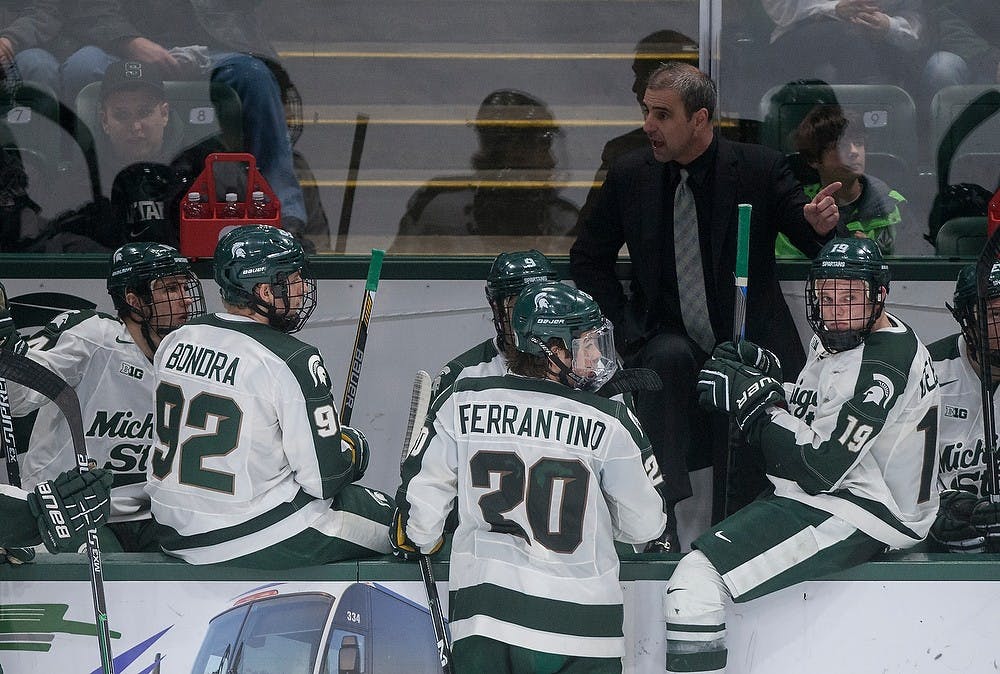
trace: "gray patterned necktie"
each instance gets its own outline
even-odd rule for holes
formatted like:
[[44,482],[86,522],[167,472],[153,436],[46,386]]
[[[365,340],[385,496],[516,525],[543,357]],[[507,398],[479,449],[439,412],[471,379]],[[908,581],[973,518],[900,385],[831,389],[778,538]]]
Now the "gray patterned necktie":
[[674,197],[673,224],[676,271],[682,317],[688,335],[707,353],[711,353],[715,343],[715,337],[710,323],[699,239],[697,213],[694,197],[687,183],[689,175],[686,169],[680,168],[680,181],[676,189]]

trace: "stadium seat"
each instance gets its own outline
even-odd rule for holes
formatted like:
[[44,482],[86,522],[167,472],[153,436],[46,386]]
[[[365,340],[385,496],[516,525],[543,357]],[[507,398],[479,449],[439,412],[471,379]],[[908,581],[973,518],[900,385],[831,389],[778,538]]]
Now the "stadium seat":
[[52,184],[47,180],[52,176],[60,161],[59,150],[60,146],[59,105],[57,96],[50,87],[36,83],[25,82],[0,104],[0,121],[8,132],[3,135],[4,146],[19,151],[21,160],[29,174],[29,185],[38,180],[42,184]]
[[[937,92],[931,101],[931,127],[933,148],[944,149],[951,158],[949,183],[955,184],[964,182],[978,184],[992,191],[1000,184],[1000,115],[994,114],[998,107],[988,98],[982,98],[981,94],[988,91],[1000,91],[1000,87],[993,85],[963,85],[946,87]],[[985,119],[972,129],[952,129],[952,122],[974,102],[975,105],[983,107],[982,114],[976,117]]]
[[986,241],[986,216],[954,218],[945,222],[939,231],[936,241],[936,252],[937,256],[954,257],[974,257],[979,255]]
[[906,195],[913,181],[917,144],[915,105],[911,96],[903,89],[894,85],[828,84],[816,80],[775,86],[765,92],[761,99],[759,112],[762,120],[761,143],[790,154],[795,152],[792,139],[794,131],[812,108],[819,103],[839,104],[846,109],[856,110],[862,117],[867,131],[867,172],[883,180]]
[[[182,147],[189,147],[213,135],[220,134],[224,144],[232,151],[243,151],[242,126],[242,107],[238,94],[228,85],[216,82],[194,81],[165,81],[164,85],[166,97],[171,106],[170,125],[183,126]],[[76,112],[96,137],[101,129],[99,118],[100,82],[94,82],[83,88],[76,98]]]

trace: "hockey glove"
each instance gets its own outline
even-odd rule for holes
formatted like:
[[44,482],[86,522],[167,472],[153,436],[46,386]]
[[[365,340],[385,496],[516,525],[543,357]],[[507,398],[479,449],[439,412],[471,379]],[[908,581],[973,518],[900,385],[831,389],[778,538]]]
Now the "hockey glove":
[[351,463],[354,471],[352,482],[359,480],[363,477],[368,466],[370,453],[369,444],[365,435],[358,429],[348,426],[341,426],[341,431],[342,449],[345,453],[350,452]]
[[34,548],[28,547],[20,548],[0,548],[0,564],[9,563],[12,565],[19,565],[33,562],[35,557],[35,552]]
[[730,342],[725,342],[718,345],[713,352],[713,358],[735,361],[743,363],[773,378],[779,382],[784,382],[780,360],[776,354],[751,342],[745,340],[738,343]]
[[931,540],[939,547],[947,552],[966,553],[982,553],[985,548],[985,537],[971,524],[971,517],[978,498],[973,494],[962,490],[949,489],[941,491],[939,511],[929,533]]
[[[402,560],[407,561],[415,561],[422,555],[417,544],[410,540],[406,534],[404,523],[402,519],[400,510],[397,507],[394,511],[389,531],[389,540],[393,555]],[[443,537],[437,543],[429,554],[433,554],[437,552],[443,544]]]
[[699,380],[696,387],[701,405],[709,409],[716,409],[733,415],[740,429],[750,439],[751,428],[766,416],[765,411],[768,405],[785,403],[784,390],[778,381],[740,362],[712,357],[706,362],[699,374]]
[[970,520],[972,525],[979,534],[985,538],[985,552],[1000,552],[1000,502],[993,502],[989,496],[983,496],[978,499],[973,507]]
[[29,508],[37,523],[42,541],[50,553],[77,551],[84,540],[88,530],[107,522],[110,515],[110,491],[113,481],[112,472],[98,469],[82,473],[75,470],[59,474],[55,480],[42,482],[27,497]]

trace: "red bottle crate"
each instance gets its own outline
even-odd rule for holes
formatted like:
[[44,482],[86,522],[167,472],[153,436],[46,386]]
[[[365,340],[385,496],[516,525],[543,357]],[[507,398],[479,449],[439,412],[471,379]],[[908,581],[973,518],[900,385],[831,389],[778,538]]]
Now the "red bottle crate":
[[[255,157],[248,153],[213,153],[206,157],[204,169],[190,187],[188,192],[200,192],[212,217],[200,219],[188,218],[184,213],[189,199],[186,193],[182,200],[180,211],[180,253],[192,259],[213,257],[216,245],[220,237],[233,227],[248,224],[263,224],[280,228],[281,212],[280,201],[257,169]],[[245,183],[235,187],[239,196],[240,212],[245,214],[253,191],[262,191],[270,204],[274,205],[274,216],[269,218],[224,218],[220,216],[225,205],[225,189],[216,190],[216,173],[222,163],[231,164],[240,173],[244,172],[241,164],[246,166]]]

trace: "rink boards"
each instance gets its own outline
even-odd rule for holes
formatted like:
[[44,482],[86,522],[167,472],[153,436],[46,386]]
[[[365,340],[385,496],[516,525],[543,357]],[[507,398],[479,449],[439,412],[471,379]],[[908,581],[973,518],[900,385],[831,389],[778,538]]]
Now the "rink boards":
[[[801,584],[761,599],[731,607],[727,620],[730,655],[728,674],[776,674],[805,671],[815,674],[923,672],[993,672],[996,665],[995,627],[1000,617],[1000,556],[909,555],[872,562],[827,579]],[[207,674],[220,666],[218,656],[192,668],[214,618],[260,597],[326,597],[335,603],[351,588],[379,593],[390,602],[378,610],[374,601],[336,608],[338,622],[357,632],[363,648],[378,652],[410,633],[433,652],[427,614],[414,611],[427,605],[416,565],[387,560],[337,564],[280,572],[188,566],[158,555],[107,554],[104,568],[109,619],[118,674]],[[32,566],[0,568],[0,661],[6,674],[99,673],[100,666],[88,572],[82,556],[42,556]],[[626,673],[663,672],[665,641],[660,602],[664,585],[678,559],[637,555],[622,562],[622,584],[625,595]],[[334,663],[330,669],[309,668],[306,656],[295,656],[297,643],[286,638],[258,651],[258,670],[285,674],[338,672]],[[411,644],[409,660],[368,664],[365,672],[434,672],[434,665]],[[320,638],[322,652],[333,652],[344,641],[334,624]],[[289,633],[299,630],[300,612],[269,613]],[[447,599],[447,563],[435,564],[441,597]],[[281,668],[260,664],[260,657],[280,658]]]

